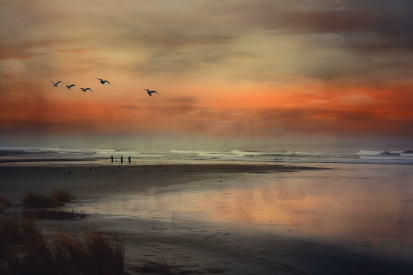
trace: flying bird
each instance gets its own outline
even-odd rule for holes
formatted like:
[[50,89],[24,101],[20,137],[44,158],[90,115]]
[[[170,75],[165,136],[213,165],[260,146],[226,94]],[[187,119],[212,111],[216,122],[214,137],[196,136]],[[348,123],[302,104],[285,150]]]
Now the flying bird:
[[142,89],[145,90],[146,90],[149,96],[151,96],[152,93],[156,93],[160,95],[159,93],[153,90],[152,91],[147,89]]
[[67,89],[72,89],[70,88],[76,85],[74,84],[70,84],[72,85],[66,85]]
[[98,78],[95,79],[98,79],[101,84],[103,84],[107,83],[113,86],[109,81]]
[[53,81],[49,81],[52,82],[55,87],[58,87],[58,84],[63,82],[59,81],[55,83]]
[[87,92],[85,91],[90,90],[92,93],[93,91],[89,88],[80,88],[83,92]]

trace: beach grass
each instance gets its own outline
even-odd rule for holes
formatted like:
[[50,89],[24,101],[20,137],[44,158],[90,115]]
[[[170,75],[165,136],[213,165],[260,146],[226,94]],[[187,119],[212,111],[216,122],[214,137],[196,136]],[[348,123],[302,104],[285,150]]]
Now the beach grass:
[[191,274],[193,270],[188,270],[183,268],[183,266],[177,265],[176,260],[171,258],[161,257],[157,257],[157,261],[146,260],[143,264],[139,271],[143,274],[171,274],[169,275],[176,274]]
[[54,200],[58,200],[56,201],[64,203],[67,202],[71,202],[71,200],[75,198],[73,194],[69,191],[62,189],[57,189],[59,190],[54,190],[51,197]]
[[39,192],[35,192],[29,191],[24,194],[23,198],[22,203],[25,207],[38,208],[52,208],[64,205],[51,196],[50,197],[46,196]]
[[43,195],[42,193],[29,191],[25,193],[23,197],[22,204],[27,208],[53,208],[57,207],[62,206],[67,202],[71,202],[74,197],[72,193],[68,191],[60,189],[61,190],[54,190],[50,196]]
[[23,217],[26,218],[38,219],[49,220],[84,220],[82,219],[86,217],[86,214],[82,212],[78,212],[74,210],[59,210],[40,208],[41,209],[29,210],[24,210],[23,213]]
[[101,274],[105,275],[120,274],[124,274],[124,253],[125,249],[124,240],[116,234],[108,235],[94,228],[90,228],[80,233],[75,233],[64,231],[46,234],[37,226],[33,219],[27,218],[19,218],[16,216],[5,215],[0,218],[0,274],[14,275],[27,274],[31,274],[35,275],[40,274],[48,275],[55,274],[89,274],[94,275]]
[[5,208],[12,206],[12,203],[7,199],[2,196],[0,196],[0,213],[2,213]]

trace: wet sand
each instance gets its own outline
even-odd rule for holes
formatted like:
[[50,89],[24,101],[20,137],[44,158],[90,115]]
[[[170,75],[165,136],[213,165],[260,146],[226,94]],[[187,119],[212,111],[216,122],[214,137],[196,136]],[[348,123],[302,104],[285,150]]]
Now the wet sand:
[[111,165],[63,165],[59,164],[47,166],[43,165],[33,166],[29,165],[25,166],[0,166],[1,185],[0,190],[1,194],[9,199],[14,204],[20,203],[23,194],[28,190],[39,191],[45,193],[49,193],[54,189],[64,188],[74,193],[78,199],[92,199],[103,198],[130,192],[139,192],[156,187],[164,187],[188,183],[193,181],[220,178],[227,178],[230,174],[253,173],[286,172],[319,169],[299,166],[266,165],[146,165],[115,164]]
[[[295,166],[263,165],[133,165],[83,166],[64,165],[66,166],[0,166],[0,194],[10,199],[14,204],[18,204],[25,191],[30,190],[49,193],[54,189],[64,188],[74,193],[77,199],[66,207],[74,209],[87,209],[96,202],[102,202],[96,211],[90,208],[88,217],[85,221],[41,222],[45,226],[65,227],[77,230],[92,224],[106,231],[115,230],[124,234],[126,242],[126,268],[132,275],[144,260],[165,260],[195,274],[409,274],[413,269],[412,264],[404,260],[391,259],[353,250],[348,247],[319,240],[313,236],[300,234],[288,227],[266,223],[253,223],[249,224],[206,219],[207,214],[204,209],[194,210],[186,216],[183,209],[169,209],[170,204],[160,199],[159,194],[168,193],[179,193],[183,190],[194,190],[205,192],[212,190],[226,190],[235,186],[250,174],[257,178],[268,175],[277,177],[280,173],[298,173],[302,174],[318,168],[310,168]],[[146,209],[137,209],[136,215],[114,213],[110,214],[106,209],[129,208],[128,196],[138,194],[140,199],[158,205],[151,213]],[[192,194],[187,192],[182,192],[183,196]],[[136,208],[142,207],[144,204],[137,204]],[[369,250],[368,246],[361,249]],[[211,203],[217,202],[211,198]],[[113,197],[116,201],[110,202]]]

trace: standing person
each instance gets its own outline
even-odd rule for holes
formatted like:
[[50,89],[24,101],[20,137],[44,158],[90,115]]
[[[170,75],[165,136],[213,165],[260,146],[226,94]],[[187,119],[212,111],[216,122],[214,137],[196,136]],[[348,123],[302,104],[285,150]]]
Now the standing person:
[[128,157],[128,162],[131,163],[131,156]]
[[112,154],[111,159],[112,164],[114,159]]
[[123,155],[121,158],[121,163],[123,163]]

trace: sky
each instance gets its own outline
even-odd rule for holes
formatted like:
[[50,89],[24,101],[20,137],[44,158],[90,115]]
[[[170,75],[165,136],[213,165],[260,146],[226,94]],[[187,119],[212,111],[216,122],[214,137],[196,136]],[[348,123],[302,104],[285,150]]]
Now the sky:
[[[201,136],[205,138],[315,138],[320,137],[345,138],[413,138],[413,2],[408,0],[144,0],[0,0],[0,138],[54,137],[80,135],[97,137],[126,135],[131,136],[150,135]],[[113,85],[101,85],[96,78],[108,79]],[[159,94],[148,95],[143,89],[157,90]],[[55,88],[52,83],[61,80],[63,84]],[[93,92],[82,92],[79,88],[91,88]],[[70,91],[63,85],[76,84]]]

